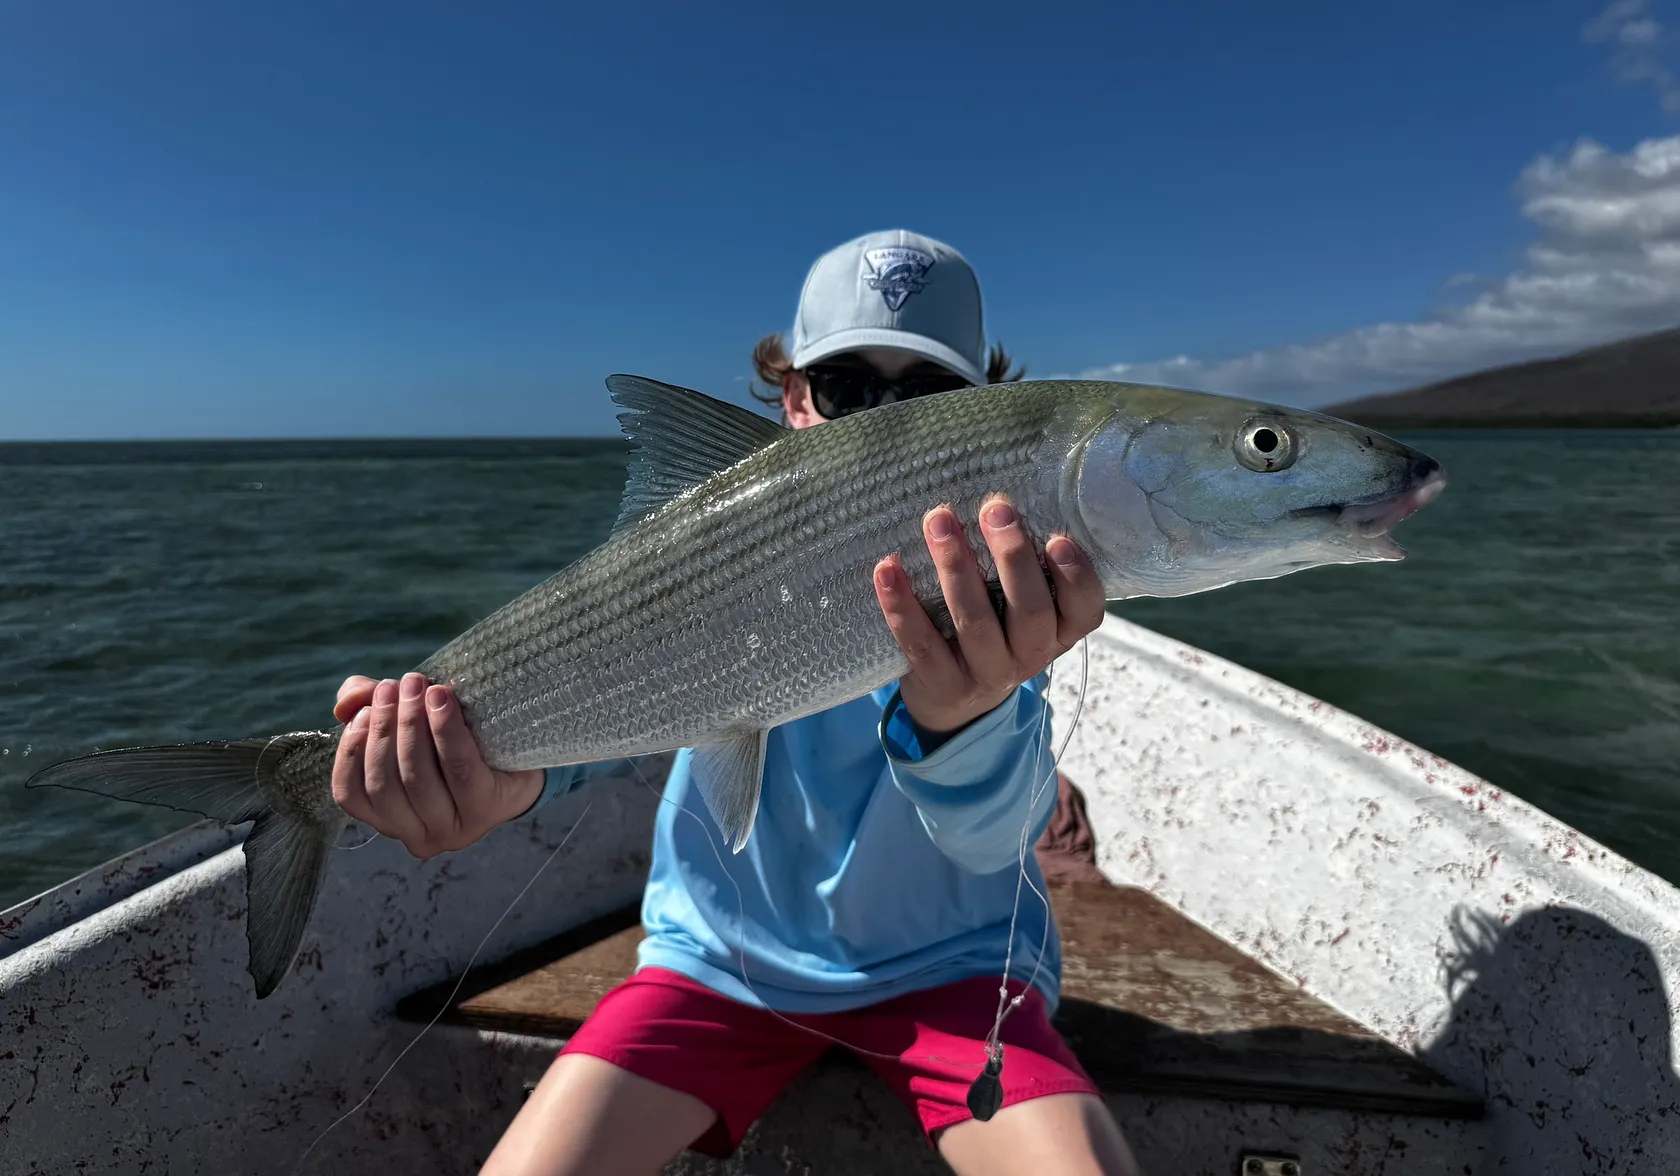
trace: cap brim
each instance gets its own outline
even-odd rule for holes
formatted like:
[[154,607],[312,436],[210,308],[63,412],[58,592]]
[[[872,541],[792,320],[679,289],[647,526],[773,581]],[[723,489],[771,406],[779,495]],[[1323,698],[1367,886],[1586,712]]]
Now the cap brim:
[[803,369],[811,364],[841,353],[873,348],[891,349],[916,355],[945,367],[961,375],[975,386],[986,384],[985,373],[954,349],[929,337],[906,331],[882,328],[853,328],[830,334],[796,351],[790,359],[795,369]]

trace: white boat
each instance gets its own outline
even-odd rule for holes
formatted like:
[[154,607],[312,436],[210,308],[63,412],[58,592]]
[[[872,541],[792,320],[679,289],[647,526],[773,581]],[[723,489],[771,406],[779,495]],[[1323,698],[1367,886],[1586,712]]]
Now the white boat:
[[[1671,1066],[1680,902],[1675,888],[1498,788],[1353,716],[1227,662],[1111,616],[1092,640],[1083,709],[1062,766],[1086,797],[1099,865],[1133,912],[1070,943],[1069,991],[1101,994],[1102,977],[1129,976],[1082,1026],[1081,1053],[1112,1052],[1111,1032],[1143,1046],[1105,1062],[1111,1105],[1147,1172],[1159,1174],[1680,1173],[1680,1089]],[[203,823],[147,846],[0,914],[0,1173],[398,1173],[474,1171],[560,1043],[505,1014],[455,1010],[401,1059],[369,1102],[305,1152],[327,1127],[353,1108],[423,1027],[397,1012],[461,973],[489,926],[575,826],[575,835],[503,923],[480,958],[500,961],[600,918],[610,932],[640,898],[656,794],[629,775],[576,794],[462,852],[421,864],[384,839],[338,853],[295,969],[272,997],[258,1003],[247,971],[240,831]],[[858,1065],[825,1061],[794,1084],[727,1164],[685,1154],[671,1172],[933,1173],[944,1169],[889,1093]],[[1058,724],[1073,713],[1082,655],[1075,650],[1055,674]],[[1148,938],[1146,921],[1176,941],[1202,944],[1187,955]],[[553,975],[585,975],[575,958]]]

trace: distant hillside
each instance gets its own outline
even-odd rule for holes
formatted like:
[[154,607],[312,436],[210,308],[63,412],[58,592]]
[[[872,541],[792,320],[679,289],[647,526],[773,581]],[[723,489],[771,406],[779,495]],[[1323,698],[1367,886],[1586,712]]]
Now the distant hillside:
[[1680,427],[1680,327],[1576,352],[1562,357],[1495,368],[1404,391],[1340,403],[1321,411],[1376,428],[1469,427]]

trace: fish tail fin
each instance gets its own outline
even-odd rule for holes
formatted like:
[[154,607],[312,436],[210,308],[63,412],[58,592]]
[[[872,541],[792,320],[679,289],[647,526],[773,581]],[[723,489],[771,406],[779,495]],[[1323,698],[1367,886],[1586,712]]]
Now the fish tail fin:
[[259,1000],[274,991],[294,960],[325,872],[328,854],[347,820],[331,799],[331,773],[338,735],[319,732],[305,732],[263,738],[109,750],[71,759],[37,772],[26,785],[60,787],[195,813],[231,824],[256,822],[242,845],[246,866],[248,964]]

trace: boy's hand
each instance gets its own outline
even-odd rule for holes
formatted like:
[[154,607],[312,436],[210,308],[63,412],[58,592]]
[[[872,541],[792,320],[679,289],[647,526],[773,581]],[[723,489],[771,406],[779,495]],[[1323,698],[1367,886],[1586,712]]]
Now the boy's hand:
[[489,768],[464,720],[457,699],[448,685],[429,685],[422,674],[410,673],[399,682],[354,676],[341,685],[334,711],[339,721],[349,721],[340,741],[333,774],[333,799],[352,817],[401,842],[415,856],[423,859],[469,846],[497,825],[524,813],[543,791],[543,771],[502,772]]
[[1105,594],[1089,558],[1066,536],[1054,535],[1047,542],[1048,577],[1032,542],[1006,498],[994,497],[981,508],[981,526],[1006,598],[1003,622],[999,621],[977,563],[954,512],[944,505],[928,513],[922,527],[957,634],[947,641],[921,606],[896,554],[877,563],[873,579],[881,609],[910,666],[900,681],[901,699],[916,726],[937,737],[948,736],[995,707],[1097,627],[1104,617]]

